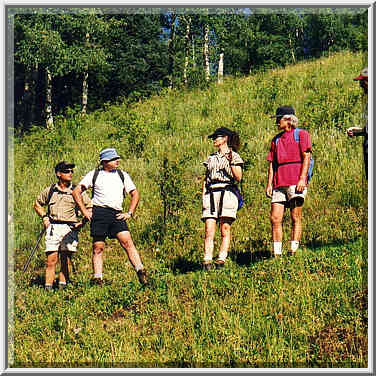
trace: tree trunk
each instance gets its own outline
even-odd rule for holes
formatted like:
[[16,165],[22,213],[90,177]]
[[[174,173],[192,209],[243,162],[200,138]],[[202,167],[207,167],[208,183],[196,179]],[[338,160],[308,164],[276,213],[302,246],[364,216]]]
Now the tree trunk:
[[224,54],[223,52],[219,54],[218,71],[218,82],[219,84],[223,83],[223,71],[224,65],[223,67],[224,61]]
[[294,64],[296,63],[296,59],[294,51],[294,47],[292,43],[291,34],[289,37],[289,44],[292,57],[293,62]]
[[206,81],[209,81],[210,77],[209,57],[209,26],[207,25],[205,25],[204,34],[204,42],[203,51],[204,65],[205,77]]
[[82,115],[85,115],[87,111],[88,93],[88,69],[87,67],[83,75],[82,94],[82,109],[81,111]]
[[46,125],[47,129],[51,129],[52,128],[54,124],[53,124],[52,103],[52,76],[48,68],[46,70],[46,104],[45,109],[46,121]]
[[186,19],[186,24],[185,43],[185,59],[184,63],[183,80],[185,85],[187,85],[188,84],[187,73],[189,61],[189,48],[190,32],[190,28],[191,18],[188,16]]
[[170,36],[168,44],[169,64],[168,74],[169,76],[169,88],[172,89],[174,85],[173,76],[174,72],[174,68],[175,50],[174,52],[175,46],[175,34],[176,24],[175,26],[177,16],[175,15],[177,14],[173,14],[172,16],[170,28],[171,26],[171,29]]

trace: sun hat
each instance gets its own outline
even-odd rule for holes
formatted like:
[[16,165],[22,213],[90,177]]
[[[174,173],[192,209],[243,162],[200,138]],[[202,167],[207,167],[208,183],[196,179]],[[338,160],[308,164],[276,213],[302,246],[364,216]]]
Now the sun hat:
[[106,148],[108,149],[103,149],[100,153],[100,162],[104,161],[108,161],[121,158],[118,154],[114,148]]
[[60,162],[55,166],[55,173],[60,172],[67,169],[73,169],[75,166],[75,164],[71,163],[67,163],[64,161]]
[[219,127],[221,128],[217,128],[212,134],[207,137],[213,139],[214,139],[218,137],[219,136],[227,136],[231,137],[233,134],[233,132],[229,129],[225,127]]
[[364,79],[368,79],[368,67],[364,67],[360,73],[361,74],[353,79],[353,80],[357,80],[359,81]]

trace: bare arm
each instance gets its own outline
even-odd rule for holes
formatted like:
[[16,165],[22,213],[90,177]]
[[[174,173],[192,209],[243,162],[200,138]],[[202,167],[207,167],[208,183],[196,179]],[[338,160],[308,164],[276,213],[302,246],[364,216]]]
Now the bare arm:
[[272,197],[273,185],[273,179],[274,175],[273,162],[271,162],[269,163],[268,176],[268,180],[266,190],[265,190],[267,197]]
[[130,192],[131,199],[129,208],[127,213],[120,213],[116,215],[117,219],[121,219],[126,220],[130,218],[134,213],[135,212],[138,205],[140,199],[140,195],[136,188]]
[[298,183],[296,187],[296,191],[299,192],[303,192],[304,188],[308,185],[306,184],[307,180],[307,176],[310,163],[311,153],[309,152],[304,152],[303,155],[304,157],[300,175]]
[[234,177],[236,181],[240,182],[242,178],[242,170],[241,166],[237,165],[231,165],[231,169]]
[[86,219],[91,220],[92,216],[92,211],[86,208],[86,207],[83,201],[82,194],[86,189],[83,185],[77,185],[72,192],[72,195],[81,212]]
[[33,206],[35,211],[42,219],[43,224],[45,228],[49,227],[50,223],[49,218],[44,208],[36,201],[35,200],[34,206]]

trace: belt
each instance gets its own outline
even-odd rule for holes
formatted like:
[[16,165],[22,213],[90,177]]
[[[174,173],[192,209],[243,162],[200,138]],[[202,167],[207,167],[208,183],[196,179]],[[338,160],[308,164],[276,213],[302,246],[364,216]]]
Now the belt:
[[75,222],[65,221],[51,220],[50,218],[50,223],[53,224],[64,224],[68,225],[72,227],[77,223]]
[[225,191],[229,191],[233,192],[236,187],[237,186],[231,185],[233,184],[229,184],[221,187],[207,187],[207,192],[205,193],[210,195],[210,212],[212,215],[215,211],[214,196],[213,192],[221,192],[219,203],[218,213],[218,217],[220,217],[222,213],[223,205],[223,200],[225,192]]

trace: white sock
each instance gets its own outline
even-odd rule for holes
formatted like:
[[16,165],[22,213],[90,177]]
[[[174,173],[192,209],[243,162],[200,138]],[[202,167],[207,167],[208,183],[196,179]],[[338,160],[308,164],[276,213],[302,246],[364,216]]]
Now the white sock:
[[299,241],[296,241],[292,240],[290,244],[290,248],[292,252],[296,252],[299,246]]
[[140,270],[144,269],[144,267],[142,263],[138,265],[135,267],[136,272],[138,272]]
[[273,251],[275,255],[281,255],[282,253],[282,242],[273,242]]
[[94,278],[97,278],[102,279],[103,277],[103,273],[95,273],[94,276]]
[[227,251],[223,250],[222,250],[219,252],[218,259],[219,260],[225,261],[227,257],[228,253]]
[[59,285],[66,285],[66,282],[60,282],[59,280]]

